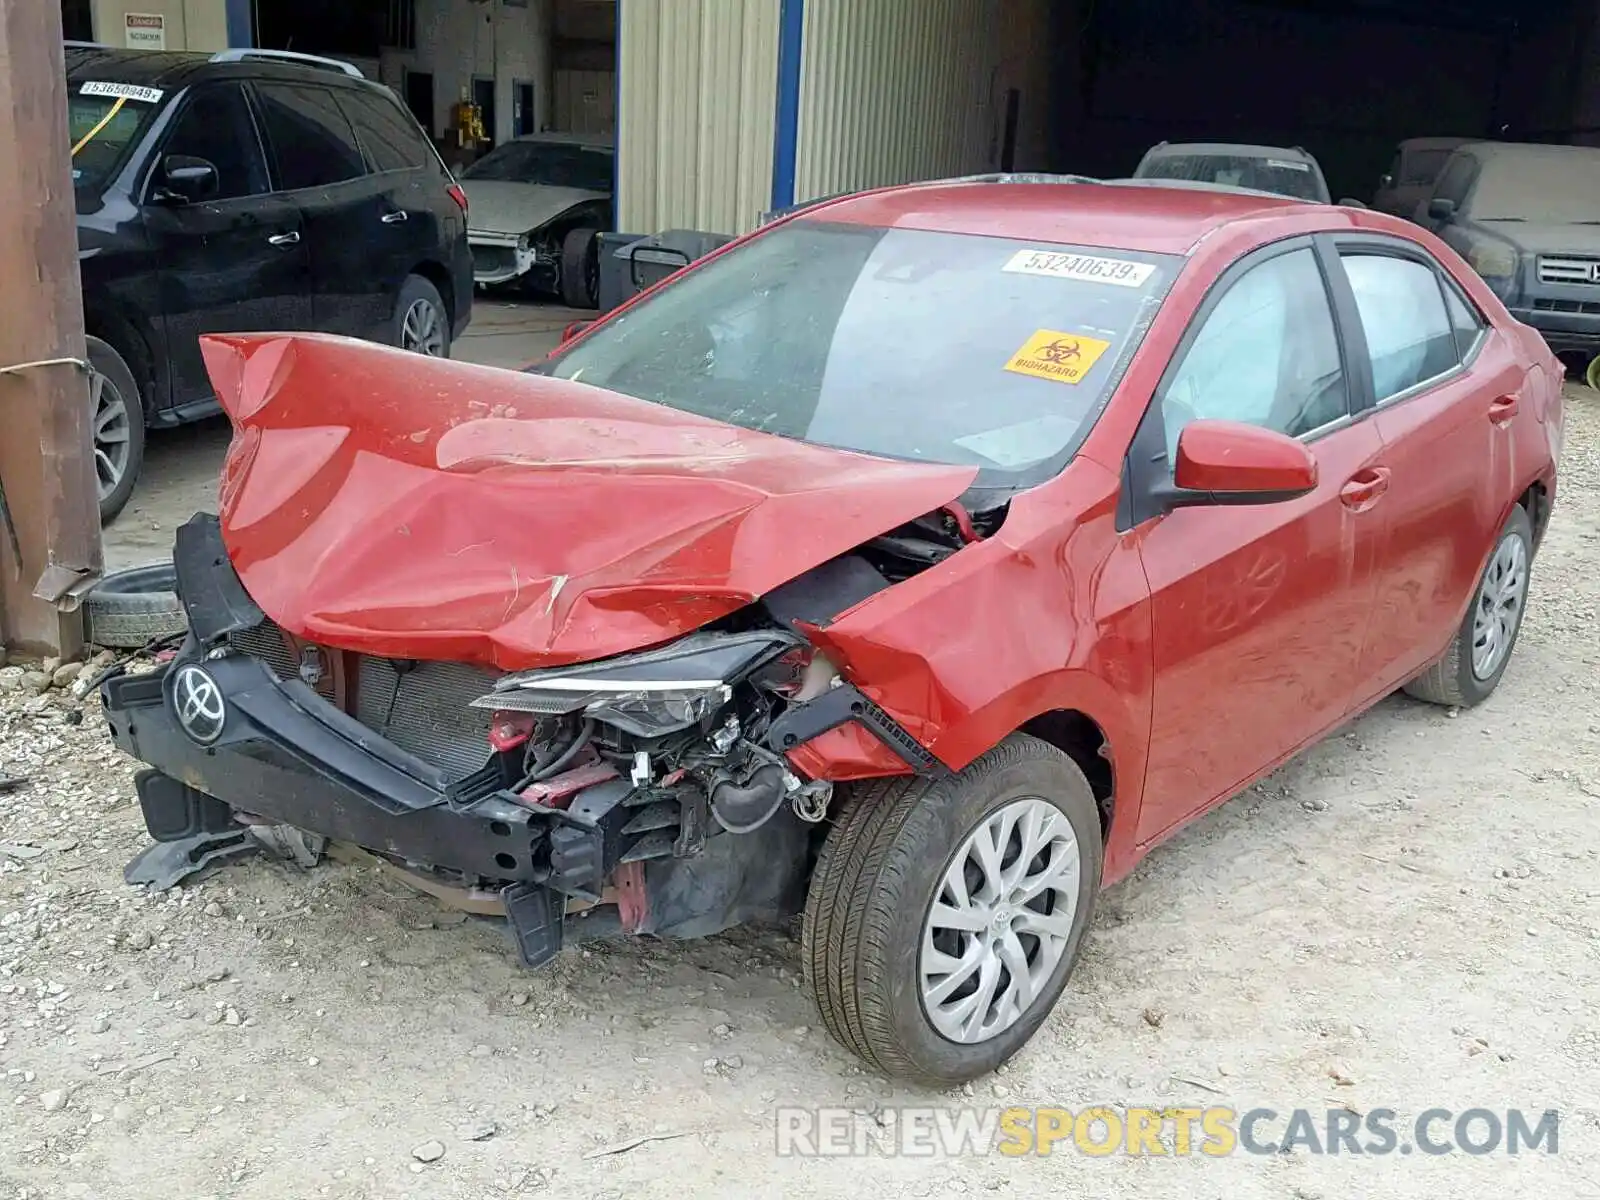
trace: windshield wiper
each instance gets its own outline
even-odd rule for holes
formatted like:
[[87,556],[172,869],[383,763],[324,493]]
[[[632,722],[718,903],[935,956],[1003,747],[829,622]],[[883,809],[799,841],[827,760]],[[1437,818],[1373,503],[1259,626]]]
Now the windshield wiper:
[[1488,217],[1476,218],[1482,222],[1511,223],[1526,223],[1527,218],[1516,216],[1501,216],[1497,217]]

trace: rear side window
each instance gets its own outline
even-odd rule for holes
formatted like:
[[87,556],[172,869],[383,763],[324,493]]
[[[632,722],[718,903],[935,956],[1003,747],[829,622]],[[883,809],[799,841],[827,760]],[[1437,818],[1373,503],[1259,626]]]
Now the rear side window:
[[1437,274],[1431,267],[1410,259],[1376,254],[1345,254],[1342,261],[1353,291],[1372,366],[1375,396],[1378,403],[1452,370],[1459,362],[1455,334]]
[[365,175],[364,159],[349,122],[337,106],[331,93],[325,89],[275,84],[257,84],[264,127],[277,165],[281,189],[292,190],[329,186]]
[[1444,281],[1443,288],[1446,299],[1446,306],[1455,335],[1458,354],[1463,363],[1469,358],[1473,349],[1484,330],[1485,324],[1476,310],[1462,298],[1454,286]]
[[427,165],[431,157],[430,148],[415,120],[396,103],[369,92],[339,91],[338,103],[353,125],[361,146],[375,172],[415,169]]

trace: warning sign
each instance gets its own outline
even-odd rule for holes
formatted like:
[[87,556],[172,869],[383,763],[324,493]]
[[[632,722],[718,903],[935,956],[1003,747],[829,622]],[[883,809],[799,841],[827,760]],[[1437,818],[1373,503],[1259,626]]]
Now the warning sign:
[[159,14],[130,13],[124,13],[124,27],[125,45],[131,49],[164,51],[166,47],[164,15]]
[[1080,382],[1101,356],[1110,346],[1110,342],[1080,334],[1042,329],[1035,332],[1004,366],[1008,371],[1071,384]]

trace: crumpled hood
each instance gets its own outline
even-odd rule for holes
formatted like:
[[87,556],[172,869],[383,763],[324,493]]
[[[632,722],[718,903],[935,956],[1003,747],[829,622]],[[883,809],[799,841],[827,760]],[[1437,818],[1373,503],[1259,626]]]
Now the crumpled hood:
[[204,335],[200,343],[218,398],[236,426],[219,489],[224,544],[244,585],[261,609],[291,633],[324,644],[386,657],[454,660],[513,670],[590,660],[663,642],[736,610],[798,574],[959,496],[975,478],[976,468],[895,462],[756,433],[577,383],[421,356],[353,339],[317,334]]
[[462,180],[461,184],[468,196],[468,235],[477,232],[517,235],[529,232],[580,203],[608,198],[606,193],[573,188],[488,180]]

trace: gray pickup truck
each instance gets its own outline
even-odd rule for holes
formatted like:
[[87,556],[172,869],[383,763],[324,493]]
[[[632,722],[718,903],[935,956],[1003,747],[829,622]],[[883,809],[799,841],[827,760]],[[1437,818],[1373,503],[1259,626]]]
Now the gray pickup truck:
[[1413,217],[1461,253],[1521,321],[1539,330],[1559,357],[1580,369],[1600,366],[1600,148],[1522,143],[1474,142],[1457,147]]

